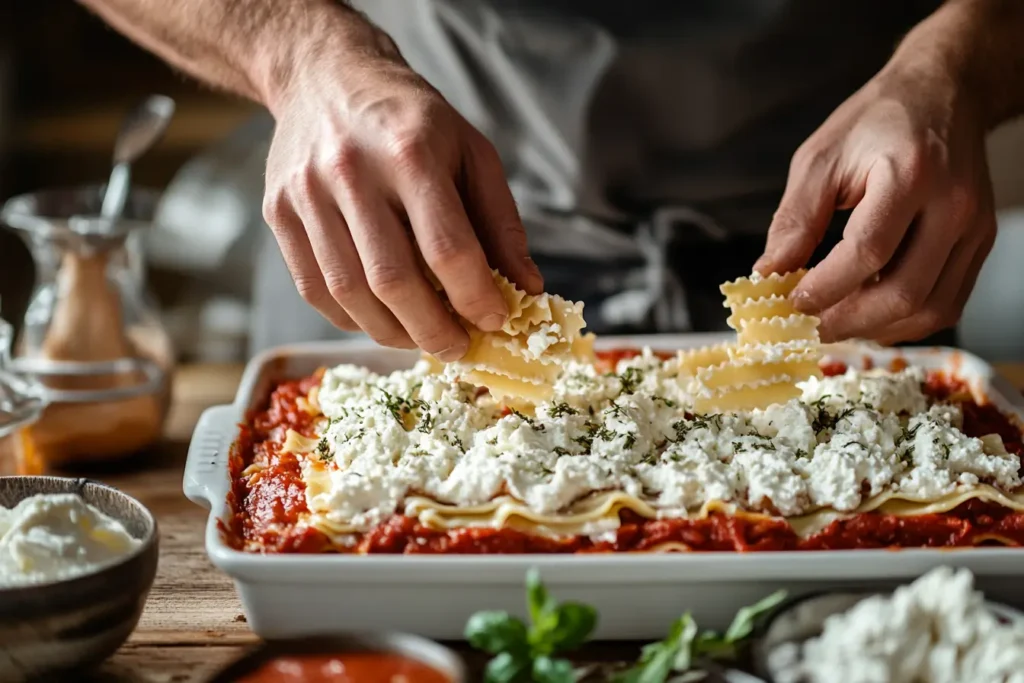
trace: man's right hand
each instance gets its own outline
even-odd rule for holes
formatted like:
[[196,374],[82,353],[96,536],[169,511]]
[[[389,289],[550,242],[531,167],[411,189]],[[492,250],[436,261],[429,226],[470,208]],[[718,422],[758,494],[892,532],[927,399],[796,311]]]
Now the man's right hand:
[[454,110],[435,89],[409,68],[389,39],[354,13],[342,12],[343,21],[362,23],[345,27],[347,40],[322,41],[290,66],[283,86],[266,97],[277,124],[267,166],[264,212],[301,296],[341,330],[362,330],[382,345],[407,348],[418,347],[446,361],[458,360],[468,348],[468,335],[448,312],[420,265],[416,250],[441,284],[455,311],[484,331],[499,329],[509,312],[491,274],[492,265],[531,294],[542,290],[542,276],[528,255],[525,233],[498,156],[490,142]]

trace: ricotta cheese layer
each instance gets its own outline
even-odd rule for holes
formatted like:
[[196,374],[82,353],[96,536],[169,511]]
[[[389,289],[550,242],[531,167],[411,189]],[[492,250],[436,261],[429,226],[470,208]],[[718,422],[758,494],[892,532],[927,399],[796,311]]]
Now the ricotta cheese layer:
[[648,352],[619,362],[613,373],[602,373],[591,364],[570,364],[554,385],[552,398],[529,415],[507,409],[470,385],[430,373],[428,363],[382,376],[352,365],[337,366],[325,373],[316,398],[325,419],[321,439],[303,465],[309,508],[334,523],[365,531],[401,510],[407,495],[421,495],[460,507],[484,504],[499,496],[512,496],[539,514],[554,515],[594,492],[621,491],[651,504],[660,517],[679,517],[698,511],[710,500],[731,503],[748,510],[794,517],[823,508],[852,513],[868,499],[886,492],[911,500],[928,500],[985,483],[1007,492],[1020,486],[1019,457],[960,432],[962,416],[956,405],[931,405],[922,390],[924,371],[912,367],[899,372],[859,371],[803,382],[801,398],[760,410],[687,417],[692,398],[678,377],[678,365]]
[[939,567],[907,586],[900,587],[890,596],[876,596],[865,599],[846,612],[828,617],[821,635],[802,644],[786,644],[769,653],[768,666],[776,683],[948,683],[1007,683],[1024,681],[1024,625],[1002,623],[985,605],[983,595],[973,589],[973,578],[969,571]]
[[134,539],[120,522],[108,516],[75,494],[40,494],[24,499],[12,509],[0,507],[0,589],[66,580],[94,572],[128,555],[140,545],[141,541]]

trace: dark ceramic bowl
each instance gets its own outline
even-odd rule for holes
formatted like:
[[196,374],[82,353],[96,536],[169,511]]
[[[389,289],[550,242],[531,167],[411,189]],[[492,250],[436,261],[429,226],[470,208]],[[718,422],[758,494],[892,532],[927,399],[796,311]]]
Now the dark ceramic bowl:
[[447,677],[450,683],[465,683],[469,680],[462,660],[455,652],[433,641],[417,636],[398,633],[366,633],[277,640],[261,644],[217,674],[209,683],[236,683],[276,658],[308,655],[340,655],[357,652],[376,652],[397,654],[430,666]]
[[42,476],[0,476],[0,505],[9,508],[26,498],[40,493],[78,493],[89,503],[107,515],[121,522],[132,536],[143,541],[138,549],[117,563],[78,578],[46,584],[0,589],[0,681],[7,683],[41,680],[68,681],[70,671],[80,672],[101,663],[122,645],[136,626],[155,576],[158,560],[158,533],[155,518],[141,503],[117,489],[85,479]]

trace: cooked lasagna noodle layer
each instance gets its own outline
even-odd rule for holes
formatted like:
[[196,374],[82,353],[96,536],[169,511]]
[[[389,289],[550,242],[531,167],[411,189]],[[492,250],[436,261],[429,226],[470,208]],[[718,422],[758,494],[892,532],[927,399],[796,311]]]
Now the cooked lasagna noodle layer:
[[913,368],[857,369],[823,361],[820,372],[799,383],[796,398],[764,408],[700,414],[678,356],[645,350],[598,353],[594,361],[571,362],[552,384],[549,398],[531,407],[513,406],[424,362],[386,376],[347,364],[276,386],[267,405],[244,424],[230,459],[233,515],[223,530],[235,547],[258,552],[429,553],[554,553],[626,551],[738,551],[963,546],[1024,543],[1024,492],[1021,485],[1021,433],[1016,423],[967,389],[958,378]]

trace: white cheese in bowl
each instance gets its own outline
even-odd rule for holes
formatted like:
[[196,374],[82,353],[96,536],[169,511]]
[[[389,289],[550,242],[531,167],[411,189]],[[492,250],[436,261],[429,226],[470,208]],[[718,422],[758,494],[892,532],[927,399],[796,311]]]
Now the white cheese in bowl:
[[826,618],[822,634],[803,643],[787,643],[775,648],[768,656],[768,668],[776,683],[1001,683],[1024,683],[1024,624],[1002,622],[985,603],[983,595],[974,589],[970,571],[940,567],[892,593],[866,598],[847,611]]
[[70,579],[94,572],[132,553],[142,542],[131,536],[122,524],[86,502],[78,494],[40,494],[24,499],[12,509],[0,507],[0,589],[34,585]]

